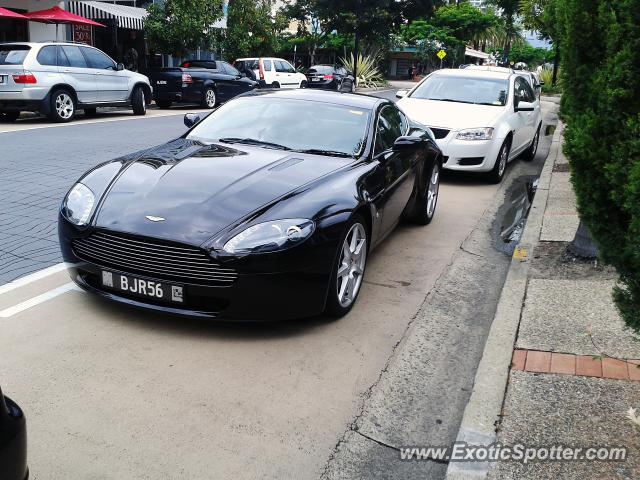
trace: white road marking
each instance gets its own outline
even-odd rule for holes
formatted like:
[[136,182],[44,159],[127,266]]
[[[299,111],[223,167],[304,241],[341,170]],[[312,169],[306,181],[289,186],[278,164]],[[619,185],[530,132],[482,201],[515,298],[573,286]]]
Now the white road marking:
[[46,277],[64,270],[66,267],[65,263],[60,263],[52,266],[17,279],[4,285],[0,286],[0,295],[6,293],[15,289],[34,282]]
[[73,281],[68,283],[25,301],[1,311],[0,312],[0,318],[8,318],[23,311],[38,305],[72,290],[82,291]]

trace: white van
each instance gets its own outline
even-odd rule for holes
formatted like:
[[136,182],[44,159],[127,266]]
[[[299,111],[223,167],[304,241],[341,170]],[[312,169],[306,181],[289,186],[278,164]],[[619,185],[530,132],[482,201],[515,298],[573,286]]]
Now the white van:
[[307,88],[307,79],[305,75],[296,71],[294,67],[287,61],[281,58],[265,57],[260,58],[242,58],[238,59],[234,62],[234,66],[242,73],[250,74],[263,85],[267,87],[278,88]]

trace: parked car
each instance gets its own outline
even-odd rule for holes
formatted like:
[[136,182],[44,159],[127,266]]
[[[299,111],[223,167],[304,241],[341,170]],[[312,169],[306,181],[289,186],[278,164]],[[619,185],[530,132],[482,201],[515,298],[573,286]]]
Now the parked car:
[[82,176],[64,198],[59,214],[59,235],[62,252],[72,279],[85,289],[115,301],[178,314],[229,319],[287,319],[326,314],[338,317],[347,313],[356,301],[365,271],[367,257],[403,217],[428,225],[436,212],[442,155],[427,131],[416,126],[389,100],[375,97],[307,90],[257,90],[234,99],[215,110],[200,122],[196,114],[185,115],[185,123],[192,128],[177,140],[100,165]]
[[341,92],[355,92],[355,80],[352,74],[348,72],[343,66],[323,65],[316,65],[309,68],[307,75],[308,85],[309,88],[320,88],[340,91]]
[[544,83],[536,72],[527,71],[525,72],[521,72],[522,75],[525,76],[537,97],[540,98],[541,94],[542,86]]
[[47,115],[55,122],[67,122],[73,119],[78,109],[84,110],[86,114],[96,114],[96,107],[113,106],[130,106],[136,115],[145,115],[147,104],[151,102],[152,92],[148,77],[141,74],[129,71],[98,49],[87,45],[61,42],[44,42],[40,43],[0,43],[0,120],[9,121],[17,120],[21,111],[40,112]]
[[164,109],[169,108],[174,102],[181,103],[196,103],[205,108],[213,108],[218,104],[226,101],[242,93],[252,90],[258,86],[258,82],[248,78],[227,62],[217,60],[215,61],[191,60],[182,63],[180,67],[172,68],[163,68],[152,72],[151,77],[154,90],[154,100],[159,107]]
[[27,437],[25,416],[23,412],[17,404],[7,397],[4,397],[0,387],[0,478],[3,480],[27,480],[29,476],[27,464]]
[[238,59],[234,62],[234,66],[239,70],[244,72],[251,71],[255,79],[263,86],[274,88],[306,88],[308,84],[307,78],[303,73],[299,72],[287,61],[280,58],[265,57],[261,58],[242,58]]
[[397,104],[409,117],[430,127],[445,158],[444,169],[474,172],[486,172],[491,180],[496,183],[502,180],[508,162],[521,154],[527,160],[533,159],[537,150],[541,126],[541,114],[539,101],[525,76],[507,71],[479,70],[469,67],[463,70],[445,69],[434,72],[409,91],[399,91],[397,95],[400,99]]

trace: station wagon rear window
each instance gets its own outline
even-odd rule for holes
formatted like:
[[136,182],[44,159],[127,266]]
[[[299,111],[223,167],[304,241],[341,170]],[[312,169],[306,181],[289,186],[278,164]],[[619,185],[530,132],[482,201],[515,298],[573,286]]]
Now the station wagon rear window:
[[0,45],[0,65],[18,65],[22,64],[31,47],[24,45],[8,45]]

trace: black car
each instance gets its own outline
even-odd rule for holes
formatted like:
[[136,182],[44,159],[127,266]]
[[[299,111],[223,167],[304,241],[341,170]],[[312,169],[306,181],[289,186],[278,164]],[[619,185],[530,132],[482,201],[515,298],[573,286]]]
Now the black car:
[[307,73],[308,83],[308,88],[320,88],[345,92],[355,92],[355,81],[353,75],[347,71],[344,67],[340,66],[326,65],[316,65],[309,68]]
[[256,89],[259,83],[249,78],[227,62],[221,61],[189,60],[182,63],[180,67],[159,69],[151,72],[151,82],[153,89],[153,97],[157,105],[163,109],[170,108],[173,103],[196,103],[206,108],[213,108],[219,103],[225,102],[238,95]]
[[26,422],[25,417],[23,412],[17,404],[7,397],[4,397],[0,388],[0,479],[5,480],[26,480],[29,476],[29,472],[27,466],[27,443]]
[[64,198],[59,214],[59,234],[61,249],[72,279],[83,288],[112,300],[168,312],[228,319],[291,319],[324,313],[337,317],[349,312],[360,290],[368,255],[403,217],[427,225],[434,216],[438,193],[442,156],[432,137],[422,128],[412,124],[392,102],[377,97],[305,90],[258,90],[223,105],[201,120],[193,114],[185,116],[185,124],[194,125],[185,135],[166,144],[99,165],[81,177]]

